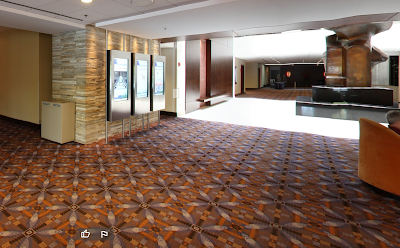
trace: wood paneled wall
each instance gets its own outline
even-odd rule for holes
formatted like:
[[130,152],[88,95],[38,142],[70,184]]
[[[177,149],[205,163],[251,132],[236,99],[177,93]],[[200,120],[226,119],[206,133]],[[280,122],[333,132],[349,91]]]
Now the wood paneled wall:
[[[91,143],[105,138],[106,78],[106,30],[89,25],[84,30],[74,31],[56,35],[53,36],[53,99],[61,101],[72,101],[76,103],[76,112],[75,141],[85,144]],[[154,55],[160,55],[160,50],[159,41],[155,40],[150,40],[115,32],[108,32],[108,40],[107,49],[122,50],[141,53],[148,52]],[[117,121],[113,122],[109,122],[109,136],[121,134],[122,130],[122,121]],[[131,117],[133,129],[141,127],[141,121],[140,117]],[[150,122],[155,122],[157,118],[157,113],[150,113]],[[128,119],[126,119],[125,130],[129,129]],[[125,38],[125,48],[124,45],[124,36]]]
[[232,96],[233,86],[233,38],[222,38],[222,39],[187,41],[186,44],[186,114],[198,109],[205,103],[200,103],[197,99],[203,99],[223,94]]
[[280,73],[282,79],[284,74],[285,76],[288,70],[291,72],[291,76],[287,80],[287,87],[293,87],[296,81],[296,87],[310,87],[313,85],[320,85],[325,83],[324,71],[324,65],[296,65],[292,66],[281,66]]
[[210,54],[208,55],[210,60],[207,64],[209,76],[207,82],[207,97],[210,97],[222,94],[232,95],[233,79],[233,38],[231,37],[229,38],[214,39],[208,41],[208,49],[210,50]]
[[186,113],[191,112],[200,108],[200,102],[197,100],[200,99],[200,64],[201,66],[200,60],[201,56],[200,55],[201,50],[200,47],[200,41],[186,41],[186,81],[185,86],[186,90],[185,91]]
[[[205,99],[207,96],[207,88],[206,90],[207,82],[207,41],[205,40],[200,40],[200,99]],[[200,103],[200,107],[207,105],[204,103]]]

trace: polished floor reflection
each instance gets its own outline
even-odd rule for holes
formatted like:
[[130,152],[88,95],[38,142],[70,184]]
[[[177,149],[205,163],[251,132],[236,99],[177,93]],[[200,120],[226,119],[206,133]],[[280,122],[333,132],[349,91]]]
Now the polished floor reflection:
[[[237,97],[229,101],[212,106],[203,108],[185,115],[184,118],[191,118],[196,119],[222,122],[249,126],[269,128],[278,130],[300,132],[315,134],[333,137],[359,139],[359,124],[357,120],[359,117],[363,117],[375,120],[384,124],[384,113],[376,116],[367,111],[359,111],[351,114],[356,116],[355,120],[344,120],[341,118],[334,118],[335,115],[350,115],[350,113],[341,111],[333,112],[321,109],[304,109],[301,111],[308,113],[307,116],[302,116],[296,115],[296,103],[294,100],[273,100],[267,99],[261,93],[266,91],[260,88],[259,95],[252,91],[252,95],[260,98]],[[275,91],[281,95],[287,92],[293,99],[291,89],[279,90],[273,90],[269,89],[268,93]],[[331,118],[315,117],[315,111],[323,112],[327,117],[331,116]]]
[[387,112],[393,109],[398,109],[397,106],[388,107],[382,106],[378,106],[363,104],[349,104],[345,103],[341,104],[337,104],[314,102],[312,101],[311,97],[298,97],[296,100],[296,114],[298,115],[316,117],[321,117],[334,119],[353,120],[358,121],[360,117],[366,118],[382,123],[386,123],[387,121],[385,116]]

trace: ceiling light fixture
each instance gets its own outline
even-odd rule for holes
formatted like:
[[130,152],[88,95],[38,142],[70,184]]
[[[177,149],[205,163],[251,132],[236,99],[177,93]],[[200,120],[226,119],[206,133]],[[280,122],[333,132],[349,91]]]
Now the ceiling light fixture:
[[147,6],[153,3],[155,1],[153,0],[132,0],[131,3],[131,4],[142,7],[145,6]]
[[91,0],[81,0],[81,2],[85,3],[89,3],[93,1]]

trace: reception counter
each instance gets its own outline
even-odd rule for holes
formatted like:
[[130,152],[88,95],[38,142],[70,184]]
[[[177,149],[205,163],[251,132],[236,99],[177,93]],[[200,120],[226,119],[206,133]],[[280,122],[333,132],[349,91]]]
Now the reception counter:
[[330,103],[339,102],[351,103],[376,105],[383,106],[393,106],[393,89],[388,88],[368,87],[338,87],[316,86],[312,86],[312,101],[317,102],[326,102]]

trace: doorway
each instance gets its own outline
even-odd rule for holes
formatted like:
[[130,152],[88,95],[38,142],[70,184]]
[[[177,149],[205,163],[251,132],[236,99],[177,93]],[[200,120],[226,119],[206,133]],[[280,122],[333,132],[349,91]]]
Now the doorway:
[[240,68],[241,74],[241,94],[244,94],[245,92],[245,84],[244,79],[245,81],[244,72],[244,65],[241,65],[241,70]]

